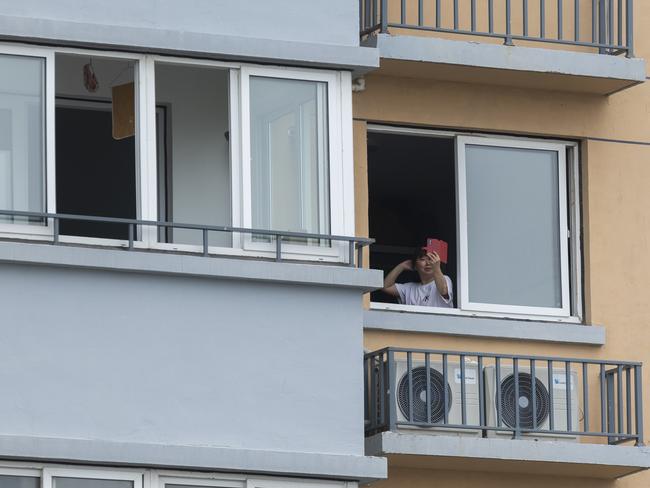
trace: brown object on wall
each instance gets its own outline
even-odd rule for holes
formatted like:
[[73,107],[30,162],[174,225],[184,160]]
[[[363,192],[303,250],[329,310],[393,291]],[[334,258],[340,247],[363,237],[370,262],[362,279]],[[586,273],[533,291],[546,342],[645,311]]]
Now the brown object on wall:
[[135,135],[135,117],[134,82],[112,87],[112,135],[114,139],[118,140],[127,138]]

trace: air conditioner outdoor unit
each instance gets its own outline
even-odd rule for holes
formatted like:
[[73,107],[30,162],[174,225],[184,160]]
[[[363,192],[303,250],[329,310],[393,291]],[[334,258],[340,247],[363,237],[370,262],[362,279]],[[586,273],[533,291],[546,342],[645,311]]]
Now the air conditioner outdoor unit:
[[[567,417],[567,373],[565,369],[553,369],[552,380],[553,403],[551,406],[551,397],[549,387],[548,368],[535,368],[536,428],[543,430],[550,430],[550,415],[553,414],[553,431],[566,431],[568,426]],[[502,366],[500,370],[501,427],[514,429],[515,425],[516,408],[519,408],[520,428],[533,429],[532,391],[533,383],[530,368],[518,368],[519,384],[519,398],[515,398],[515,376],[512,367]],[[484,367],[485,386],[486,422],[488,426],[497,426],[497,399],[496,368],[492,366]],[[570,371],[570,384],[571,431],[578,431],[578,385],[576,372]],[[572,435],[535,433],[526,433],[521,436],[538,440],[578,440]],[[512,437],[513,433],[509,431],[495,431],[487,430],[488,437]]]
[[[426,404],[427,380],[426,365],[424,361],[413,361],[411,370],[412,386],[412,395],[409,397],[409,378],[407,360],[396,360],[396,380],[395,405],[398,422],[407,422],[409,418],[409,402],[412,397],[412,422],[419,422],[444,423],[444,399],[443,388],[447,388],[447,425],[462,425],[461,388],[461,370],[460,363],[449,362],[447,366],[447,384],[444,385],[442,363],[431,361],[429,365],[430,416],[428,418]],[[465,398],[466,420],[465,425],[480,425],[478,376],[479,372],[475,362],[466,362],[465,369]],[[465,429],[449,427],[428,427],[401,425],[399,429],[435,435],[481,436],[483,432],[479,429]]]

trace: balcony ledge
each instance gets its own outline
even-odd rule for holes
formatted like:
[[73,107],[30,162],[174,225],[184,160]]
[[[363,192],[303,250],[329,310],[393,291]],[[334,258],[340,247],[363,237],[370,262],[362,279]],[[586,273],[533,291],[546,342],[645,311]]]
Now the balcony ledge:
[[112,248],[96,248],[66,245],[56,245],[6,241],[0,243],[0,263],[40,265],[68,268],[73,268],[197,277],[204,278],[248,280],[286,284],[297,284],[336,287],[356,289],[362,292],[372,291],[382,286],[383,280],[381,271],[353,268],[342,265],[314,264],[290,262],[280,262],[232,257],[207,257],[159,252],[117,250]]
[[404,36],[393,36],[386,34],[378,34],[365,41],[365,45],[378,48],[381,60],[381,73],[390,76],[437,79],[447,81],[507,86],[602,95],[608,95],[644,82],[646,76],[644,59],[551,49],[499,45],[426,37]]
[[53,462],[69,462],[118,466],[158,467],[231,472],[353,480],[365,483],[386,478],[386,460],[382,458],[354,455],[241,449],[207,446],[189,446],[58,438],[0,435],[0,458],[8,459]]
[[570,442],[521,440],[442,436],[385,432],[366,439],[366,456],[388,456],[389,466],[401,466],[415,468],[539,474],[607,479],[616,479],[650,468],[650,449],[645,447],[616,446]]

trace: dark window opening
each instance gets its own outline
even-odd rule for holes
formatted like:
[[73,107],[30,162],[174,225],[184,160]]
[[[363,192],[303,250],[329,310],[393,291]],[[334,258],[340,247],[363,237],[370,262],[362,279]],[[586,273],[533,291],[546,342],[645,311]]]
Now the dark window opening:
[[[135,137],[116,140],[112,135],[112,116],[110,103],[94,102],[90,105],[75,107],[67,104],[56,108],[56,180],[58,213],[135,219],[137,214],[136,202]],[[128,226],[124,224],[63,220],[60,223],[60,234],[67,235],[119,239],[128,239]]]
[[[453,284],[454,304],[457,304],[456,204],[455,157],[454,139],[442,138],[370,132],[368,138],[369,232],[377,242],[370,247],[370,264],[372,268],[384,270],[385,275],[398,264],[412,256],[414,250],[425,245],[427,238],[442,239],[448,243],[448,263],[442,266],[442,271],[451,278]],[[380,291],[371,293],[371,301],[396,303],[396,300]],[[420,280],[415,272],[403,272],[397,281],[401,283]]]

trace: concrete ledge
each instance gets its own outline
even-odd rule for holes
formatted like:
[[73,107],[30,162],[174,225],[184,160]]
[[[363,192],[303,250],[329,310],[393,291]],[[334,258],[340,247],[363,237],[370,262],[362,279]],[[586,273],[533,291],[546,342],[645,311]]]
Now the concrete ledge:
[[0,458],[34,460],[50,462],[69,462],[108,465],[207,470],[248,473],[354,480],[366,482],[387,478],[387,464],[384,458],[355,455],[341,455],[314,453],[250,450],[221,447],[183,446],[114,442],[89,440],[16,436],[0,435]]
[[213,278],[263,281],[290,284],[298,284],[352,288],[364,292],[382,287],[383,279],[381,271],[322,264],[276,262],[251,259],[194,256],[169,253],[142,251],[133,251],[85,247],[69,245],[58,245],[0,241],[0,262],[85,268],[127,272],[135,272]]
[[0,15],[0,39],[65,46],[79,46],[137,52],[150,52],[180,56],[203,57],[217,59],[357,70],[368,70],[379,66],[379,59],[377,50],[356,46],[285,41],[233,36],[225,36],[185,31],[97,24]]
[[529,473],[610,479],[614,479],[650,468],[650,450],[644,447],[622,446],[555,441],[512,440],[504,439],[414,434],[402,434],[391,432],[385,432],[366,439],[366,454],[374,456],[383,455],[388,456],[389,465],[414,467],[428,469],[439,469]]
[[453,81],[516,86],[607,95],[645,81],[646,72],[644,59],[551,49],[509,46],[443,39],[432,37],[397,36],[380,34],[368,40],[367,45],[380,49],[382,73],[411,77],[427,77]]
[[484,337],[515,340],[538,341],[600,346],[605,344],[605,328],[601,326],[521,320],[516,319],[494,318],[453,315],[375,310],[364,311],[364,328],[368,330],[386,330],[474,337]]

